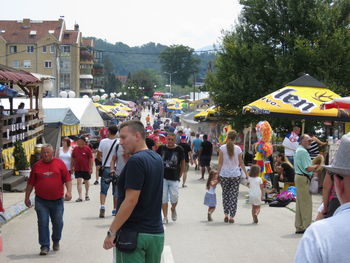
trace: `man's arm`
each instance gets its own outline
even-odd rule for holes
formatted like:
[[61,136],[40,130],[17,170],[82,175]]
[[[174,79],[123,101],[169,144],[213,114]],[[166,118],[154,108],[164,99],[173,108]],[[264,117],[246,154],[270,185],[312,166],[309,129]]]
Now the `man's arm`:
[[66,182],[65,183],[66,189],[66,193],[64,199],[66,201],[70,201],[72,198],[72,182],[71,180]]
[[180,174],[180,179],[182,177],[183,173],[185,170],[186,163],[184,159],[181,161]]
[[112,158],[110,165],[110,172],[114,172],[116,170],[116,166],[117,156],[115,155],[113,155]]
[[[131,214],[138,202],[140,194],[141,191],[139,190],[130,189],[126,189],[125,198],[120,207],[109,229],[111,233],[116,233],[127,220],[130,216]],[[105,238],[104,245],[103,244],[104,249],[109,249],[115,246],[114,242],[115,236],[116,235],[111,235],[113,236],[108,236]]]
[[100,161],[102,162],[102,153],[99,149],[97,152],[97,154],[96,158]]
[[30,195],[33,189],[33,185],[29,184],[27,184],[25,195],[25,204],[27,207],[31,207]]

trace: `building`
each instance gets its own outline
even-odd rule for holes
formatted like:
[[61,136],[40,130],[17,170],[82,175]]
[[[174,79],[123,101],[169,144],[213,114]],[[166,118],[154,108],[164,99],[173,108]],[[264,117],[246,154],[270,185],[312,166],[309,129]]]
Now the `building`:
[[[74,25],[74,30],[67,30],[64,19],[60,19],[53,21],[37,21],[26,18],[25,19],[16,21],[0,20],[0,64],[6,65],[18,69],[22,69],[34,73],[51,76],[54,78],[54,86],[50,95],[57,96],[61,90],[71,90],[75,92],[77,96],[80,96],[81,90],[90,92],[94,83],[92,76],[94,72],[103,72],[102,54],[95,54],[93,50],[93,41],[83,39],[78,25]],[[101,60],[97,64],[100,70],[95,70],[93,61],[97,58]]]

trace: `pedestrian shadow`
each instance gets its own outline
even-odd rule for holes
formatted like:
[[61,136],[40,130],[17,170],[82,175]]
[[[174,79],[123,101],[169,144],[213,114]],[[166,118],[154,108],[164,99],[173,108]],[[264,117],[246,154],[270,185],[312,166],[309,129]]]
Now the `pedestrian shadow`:
[[236,225],[243,227],[255,227],[259,225],[260,224],[250,223],[239,223]]
[[201,220],[200,223],[206,224],[208,226],[215,226],[213,227],[224,226],[233,225],[235,224],[224,223],[226,222],[215,221],[215,220],[210,222],[206,220]]
[[[26,262],[28,262],[28,260],[32,259],[32,260],[41,258],[43,257],[38,254],[28,254],[16,255],[12,254],[14,255],[9,255],[6,257],[10,259],[9,260],[17,261],[24,260]],[[51,256],[47,255],[46,258]]]
[[109,228],[111,224],[109,223],[101,225],[95,225],[95,229],[96,228],[106,229]]
[[289,234],[281,236],[281,238],[286,239],[301,239],[303,235],[300,235],[292,233],[293,234]]

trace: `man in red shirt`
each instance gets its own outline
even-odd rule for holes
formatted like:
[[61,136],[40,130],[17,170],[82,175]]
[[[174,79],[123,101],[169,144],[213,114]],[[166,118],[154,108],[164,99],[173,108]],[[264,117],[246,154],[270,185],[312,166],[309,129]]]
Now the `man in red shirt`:
[[93,157],[91,149],[86,145],[85,137],[80,137],[77,141],[77,147],[74,148],[72,154],[72,170],[75,171],[75,177],[77,180],[77,187],[79,198],[75,202],[82,202],[82,182],[84,179],[85,189],[85,200],[88,201],[90,200],[89,195],[89,181],[91,177],[93,165]]
[[[72,197],[71,188],[72,190],[71,176],[62,160],[54,157],[54,152],[51,145],[43,145],[41,152],[41,160],[35,163],[32,169],[27,185],[25,196],[25,204],[27,207],[31,207],[30,195],[34,187],[35,189],[35,208],[38,219],[39,241],[41,248],[40,255],[47,255],[50,248],[50,241],[49,218],[51,218],[52,226],[52,232],[53,250],[58,252],[63,226],[64,200],[69,201]],[[64,197],[64,189],[63,184],[65,184],[67,191]]]

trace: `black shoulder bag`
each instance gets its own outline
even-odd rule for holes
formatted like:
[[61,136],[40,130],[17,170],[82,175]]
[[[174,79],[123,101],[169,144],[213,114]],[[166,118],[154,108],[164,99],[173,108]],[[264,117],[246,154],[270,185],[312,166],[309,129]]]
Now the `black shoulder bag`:
[[114,241],[115,244],[117,249],[122,252],[129,253],[133,252],[136,248],[137,246],[137,242],[138,232],[125,229],[120,229],[117,233],[117,235]]
[[114,146],[117,140],[118,139],[115,139],[109,150],[109,151],[103,164],[100,168],[99,171],[99,175],[102,179],[104,168],[105,170],[105,166],[107,161]]

